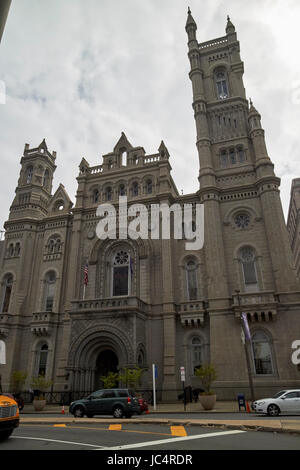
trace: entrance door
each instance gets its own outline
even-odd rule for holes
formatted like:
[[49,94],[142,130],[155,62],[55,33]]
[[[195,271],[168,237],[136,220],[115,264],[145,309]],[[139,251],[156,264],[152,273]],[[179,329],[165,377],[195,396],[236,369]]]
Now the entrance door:
[[95,382],[95,390],[103,388],[103,383],[100,376],[106,376],[110,372],[118,372],[118,358],[116,354],[111,350],[107,349],[102,351],[99,355],[97,359],[96,365]]

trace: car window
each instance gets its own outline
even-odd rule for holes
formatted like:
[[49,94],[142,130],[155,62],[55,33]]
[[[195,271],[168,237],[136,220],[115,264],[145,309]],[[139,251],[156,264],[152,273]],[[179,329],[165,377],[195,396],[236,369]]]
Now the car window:
[[298,397],[298,392],[290,392],[286,394],[285,397],[285,398],[289,399]]
[[95,391],[97,392],[93,392],[90,397],[92,398],[90,399],[97,399],[102,398],[103,392],[104,391]]
[[127,390],[118,390],[118,393],[119,397],[127,397],[128,395],[128,394]]
[[282,391],[281,391],[276,394],[275,395],[273,398],[278,398],[283,395],[286,391],[284,390]]
[[113,390],[108,390],[110,391],[104,391],[102,395],[102,398],[111,398],[115,397],[115,394]]

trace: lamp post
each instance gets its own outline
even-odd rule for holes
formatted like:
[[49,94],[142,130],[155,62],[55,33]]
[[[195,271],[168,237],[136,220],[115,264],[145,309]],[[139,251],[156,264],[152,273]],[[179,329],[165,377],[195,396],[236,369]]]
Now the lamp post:
[[245,329],[244,320],[243,322],[242,314],[240,296],[240,290],[236,289],[235,291],[237,294],[239,310],[242,329],[244,336],[245,340],[244,341],[244,346],[246,359],[248,375],[249,385],[251,397],[251,401],[253,402],[255,401],[254,394],[254,389],[251,370],[250,360],[249,353],[247,345],[247,337]]

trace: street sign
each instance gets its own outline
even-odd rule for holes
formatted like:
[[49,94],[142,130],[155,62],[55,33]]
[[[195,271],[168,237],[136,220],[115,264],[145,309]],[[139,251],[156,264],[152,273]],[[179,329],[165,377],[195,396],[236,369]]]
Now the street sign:
[[6,346],[4,341],[2,340],[0,340],[0,364],[6,364]]
[[185,382],[185,369],[184,367],[180,367],[181,381],[184,382]]

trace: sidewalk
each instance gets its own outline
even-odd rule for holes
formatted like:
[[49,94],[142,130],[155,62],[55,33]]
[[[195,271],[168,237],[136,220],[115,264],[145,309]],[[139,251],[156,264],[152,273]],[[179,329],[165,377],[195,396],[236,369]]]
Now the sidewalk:
[[[209,411],[204,411],[199,403],[188,403],[185,412],[183,404],[159,404],[154,411],[153,406],[149,406],[149,414],[145,415],[141,415],[132,419],[122,419],[118,420],[109,416],[106,418],[75,418],[68,413],[69,406],[64,406],[64,415],[62,412],[62,406],[48,404],[44,410],[40,412],[35,412],[32,404],[26,404],[24,408],[20,413],[20,424],[60,424],[85,423],[102,424],[106,423],[123,424],[127,423],[134,424],[156,424],[213,427],[232,429],[250,430],[276,432],[287,432],[300,434],[300,420],[293,419],[293,417],[287,417],[270,420],[261,416],[254,417],[254,413],[249,414],[244,411],[239,412],[237,402],[217,402],[215,410]],[[179,415],[175,418],[151,417],[152,412],[156,414],[175,413]],[[224,413],[236,413],[236,419],[227,419],[217,415]],[[189,413],[199,413],[199,417],[195,418],[180,417],[181,414],[186,414]],[[212,418],[201,418],[202,413],[211,414]],[[33,413],[34,417],[26,416]],[[61,416],[52,416],[59,413]],[[239,419],[242,413],[243,418]],[[249,420],[244,416],[249,416]]]
[[[186,404],[186,408],[184,411],[184,404],[179,402],[180,403],[164,404],[158,404],[155,411],[153,406],[149,405],[149,412],[152,413],[199,413],[208,413],[208,412],[203,409],[200,403],[190,403]],[[231,401],[217,402],[214,410],[208,411],[211,413],[239,413],[239,410],[237,402]],[[21,413],[21,415],[28,414],[37,413],[35,414],[61,413],[62,409],[62,405],[57,405],[47,404],[45,408],[42,412],[36,412],[32,404],[25,404],[24,408]],[[64,406],[65,415],[68,413],[69,406]]]

